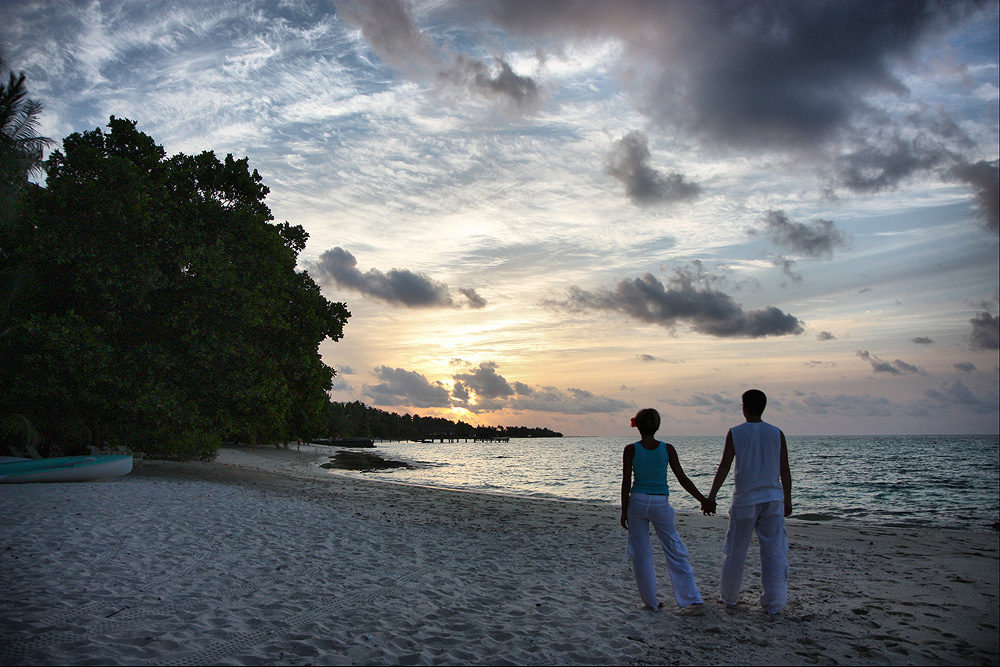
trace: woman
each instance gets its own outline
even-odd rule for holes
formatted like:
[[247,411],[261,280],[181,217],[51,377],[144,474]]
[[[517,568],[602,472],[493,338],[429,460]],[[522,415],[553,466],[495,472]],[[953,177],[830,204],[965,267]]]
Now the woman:
[[704,512],[708,509],[706,499],[684,473],[673,445],[656,440],[654,436],[660,425],[660,416],[656,410],[647,408],[639,411],[632,420],[632,426],[639,430],[641,441],[625,446],[623,454],[622,501],[621,525],[629,531],[628,549],[641,599],[654,612],[664,605],[657,598],[657,585],[649,532],[649,522],[653,525],[667,559],[669,575],[677,604],[682,608],[703,603],[688,558],[687,550],[675,528],[674,511],[668,502],[667,468],[671,469],[680,485],[701,503]]

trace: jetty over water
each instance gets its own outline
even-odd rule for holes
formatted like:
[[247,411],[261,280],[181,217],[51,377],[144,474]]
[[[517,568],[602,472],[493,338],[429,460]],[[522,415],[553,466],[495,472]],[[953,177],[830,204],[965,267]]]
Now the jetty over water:
[[466,442],[470,441],[477,442],[509,442],[510,438],[506,436],[501,436],[484,433],[469,433],[465,434],[447,433],[435,433],[426,435],[419,441],[423,443],[443,442]]

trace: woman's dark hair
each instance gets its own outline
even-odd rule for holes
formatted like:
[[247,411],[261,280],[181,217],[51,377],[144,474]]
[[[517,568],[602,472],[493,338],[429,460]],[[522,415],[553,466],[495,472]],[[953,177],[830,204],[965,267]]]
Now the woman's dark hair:
[[637,427],[641,435],[653,435],[659,428],[661,421],[659,413],[654,408],[641,409],[637,414],[635,418]]

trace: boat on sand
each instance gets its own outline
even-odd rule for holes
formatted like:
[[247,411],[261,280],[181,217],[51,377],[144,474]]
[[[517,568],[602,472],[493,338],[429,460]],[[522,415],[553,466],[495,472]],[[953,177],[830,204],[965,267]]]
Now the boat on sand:
[[127,474],[132,471],[133,461],[132,455],[92,455],[88,456],[59,457],[40,459],[23,459],[4,457],[0,461],[0,483],[68,482],[75,481],[91,481],[112,478]]

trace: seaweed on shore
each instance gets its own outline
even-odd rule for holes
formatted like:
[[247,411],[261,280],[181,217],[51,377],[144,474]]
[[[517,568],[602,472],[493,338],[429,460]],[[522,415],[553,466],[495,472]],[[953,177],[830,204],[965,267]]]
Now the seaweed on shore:
[[327,469],[340,469],[361,471],[380,470],[399,468],[412,468],[409,464],[399,461],[386,459],[376,454],[367,452],[339,451],[331,461],[320,466]]

